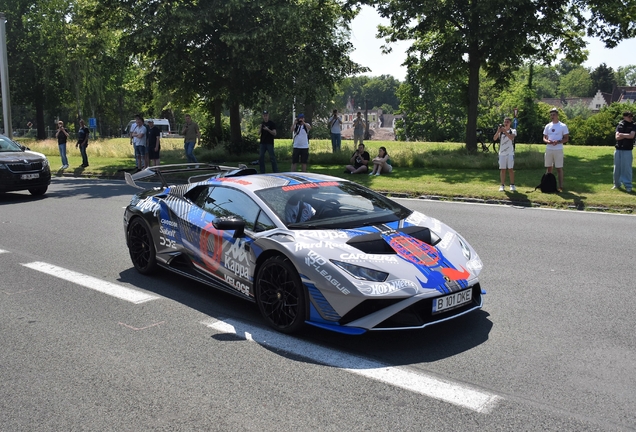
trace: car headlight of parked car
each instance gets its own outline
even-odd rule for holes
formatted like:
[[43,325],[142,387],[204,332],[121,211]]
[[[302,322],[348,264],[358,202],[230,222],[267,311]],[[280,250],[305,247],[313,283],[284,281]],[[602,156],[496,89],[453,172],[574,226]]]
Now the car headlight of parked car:
[[352,276],[358,279],[370,281],[380,282],[384,282],[388,277],[388,273],[375,270],[360,266],[354,265],[349,263],[333,260],[331,262]]

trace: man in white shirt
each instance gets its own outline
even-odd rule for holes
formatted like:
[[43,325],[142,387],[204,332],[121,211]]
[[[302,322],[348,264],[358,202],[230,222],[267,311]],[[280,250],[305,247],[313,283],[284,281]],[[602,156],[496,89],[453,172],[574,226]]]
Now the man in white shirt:
[[563,192],[564,176],[563,170],[564,160],[564,149],[563,144],[569,141],[569,131],[566,125],[559,121],[559,114],[557,108],[553,107],[550,111],[551,122],[545,126],[543,134],[543,140],[546,144],[545,165],[548,173],[552,173],[553,167],[557,169],[558,191]]
[[131,140],[131,144],[133,145],[136,159],[137,170],[141,170],[146,168],[145,160],[146,152],[146,128],[143,123],[143,118],[138,114],[135,118],[135,124],[131,128],[130,132]]
[[301,162],[301,171],[307,172],[307,166],[309,150],[309,142],[308,133],[311,129],[311,125],[305,122],[304,114],[299,114],[296,122],[292,125],[291,130],[293,134],[293,147],[291,171],[295,173],[298,162]]
[[341,135],[342,121],[338,115],[337,109],[334,109],[332,115],[329,120],[328,124],[330,128],[332,147],[332,152],[335,153],[341,151]]

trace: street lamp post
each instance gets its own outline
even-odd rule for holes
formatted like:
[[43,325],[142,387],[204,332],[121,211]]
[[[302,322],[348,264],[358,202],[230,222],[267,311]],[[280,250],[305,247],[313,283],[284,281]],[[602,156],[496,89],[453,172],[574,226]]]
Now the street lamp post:
[[12,127],[10,101],[9,89],[8,66],[6,43],[5,26],[6,19],[5,18],[4,13],[0,12],[0,81],[2,96],[4,127],[5,134],[9,137],[13,136]]

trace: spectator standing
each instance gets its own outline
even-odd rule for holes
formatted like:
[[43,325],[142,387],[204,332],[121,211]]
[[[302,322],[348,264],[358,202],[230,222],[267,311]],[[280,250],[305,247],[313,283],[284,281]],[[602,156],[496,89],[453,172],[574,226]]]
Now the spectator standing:
[[266,172],[265,165],[265,154],[268,153],[272,166],[273,172],[277,173],[278,171],[277,162],[274,150],[274,139],[277,133],[276,130],[276,126],[273,121],[269,120],[269,115],[268,111],[263,111],[262,117],[262,121],[260,129],[260,153],[259,157],[260,173],[263,174]]
[[386,147],[383,146],[379,148],[378,155],[372,160],[373,166],[372,172],[368,175],[373,175],[378,176],[382,173],[392,173],[392,167],[389,154],[387,152]]
[[353,122],[354,134],[354,145],[357,145],[358,143],[363,144],[364,136],[366,125],[365,121],[361,116],[361,112],[358,112],[356,117]]
[[305,172],[307,171],[307,166],[309,150],[309,141],[308,134],[311,129],[311,125],[305,122],[304,115],[302,113],[298,115],[296,122],[292,125],[291,130],[293,134],[293,147],[291,171],[295,173],[298,162],[301,162],[301,170]]
[[192,121],[191,115],[187,114],[185,116],[185,123],[184,127],[182,131],[182,135],[184,135],[184,147],[187,160],[190,163],[196,163],[198,162],[194,154],[194,148],[198,141],[199,145],[201,136],[199,127],[197,123]]
[[154,121],[150,118],[148,121],[148,130],[147,134],[148,138],[147,140],[148,146],[148,157],[150,166],[158,166],[160,163],[160,143],[161,133],[158,127],[154,125]]
[[352,155],[350,159],[350,164],[346,166],[345,173],[356,174],[364,173],[368,171],[368,166],[370,158],[369,153],[365,149],[365,144],[360,143],[356,151]]
[[58,141],[58,147],[60,154],[62,162],[62,170],[69,168],[68,162],[67,155],[67,140],[69,136],[69,132],[64,126],[64,121],[58,121],[58,128],[56,134]]
[[82,163],[81,167],[85,168],[89,166],[87,154],[87,149],[90,131],[88,127],[86,127],[83,119],[80,119],[79,122],[79,131],[78,129],[76,148],[79,148],[82,158]]
[[508,170],[510,182],[510,191],[512,192],[516,191],[514,176],[514,143],[517,133],[516,129],[511,128],[512,120],[508,116],[504,120],[504,124],[499,126],[493,138],[493,141],[500,140],[499,153],[500,184],[499,191],[501,192],[505,191],[505,184],[506,170]]
[[615,135],[616,141],[614,156],[613,185],[612,189],[620,188],[622,182],[627,192],[632,192],[632,181],[633,169],[632,171],[633,156],[632,152],[634,145],[634,141],[636,134],[636,129],[633,120],[633,114],[629,111],[624,111],[622,119],[617,126]]
[[143,118],[139,115],[135,115],[135,124],[131,128],[131,143],[134,149],[137,169],[138,171],[146,168],[145,162],[146,160],[146,144],[147,130],[144,124]]
[[338,114],[337,109],[334,109],[331,117],[329,118],[328,123],[330,129],[332,146],[332,152],[335,153],[341,151],[341,139],[342,121]]
[[564,151],[563,144],[569,141],[569,131],[566,125],[559,121],[559,114],[557,108],[553,107],[550,111],[551,122],[545,126],[543,134],[543,140],[546,144],[545,160],[545,165],[548,173],[552,173],[553,167],[557,169],[558,191],[563,192],[564,178],[563,168],[564,162]]

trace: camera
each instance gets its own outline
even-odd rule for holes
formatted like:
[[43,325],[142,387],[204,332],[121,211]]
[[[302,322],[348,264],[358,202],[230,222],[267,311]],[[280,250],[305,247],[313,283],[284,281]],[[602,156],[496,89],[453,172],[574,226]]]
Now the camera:
[[503,124],[499,124],[498,126],[499,128],[503,128],[505,126]]

